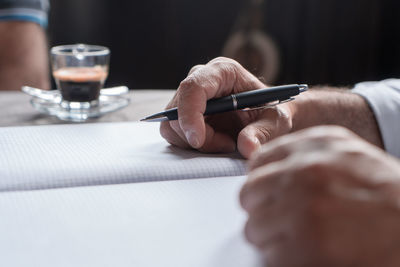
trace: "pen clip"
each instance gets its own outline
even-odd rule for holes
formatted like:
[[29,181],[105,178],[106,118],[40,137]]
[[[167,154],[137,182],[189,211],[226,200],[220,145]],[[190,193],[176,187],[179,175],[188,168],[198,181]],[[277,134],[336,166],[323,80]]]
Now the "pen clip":
[[246,108],[241,110],[242,111],[251,111],[265,109],[274,107],[280,104],[286,103],[292,101],[296,99],[294,97],[290,97],[290,98],[283,100],[279,100],[272,102],[267,103],[262,105]]

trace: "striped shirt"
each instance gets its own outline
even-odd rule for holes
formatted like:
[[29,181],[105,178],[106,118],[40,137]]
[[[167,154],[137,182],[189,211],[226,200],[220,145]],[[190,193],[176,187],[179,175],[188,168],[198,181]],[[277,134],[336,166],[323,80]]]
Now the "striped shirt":
[[46,27],[48,22],[49,0],[0,0],[0,21],[27,21],[36,23],[42,26],[42,27]]

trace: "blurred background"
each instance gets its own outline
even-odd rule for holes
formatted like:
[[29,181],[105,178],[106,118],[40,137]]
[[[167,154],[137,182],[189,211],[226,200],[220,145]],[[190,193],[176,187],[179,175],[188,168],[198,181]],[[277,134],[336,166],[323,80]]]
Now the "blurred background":
[[135,1],[89,0],[52,0],[49,33],[51,46],[63,44],[78,43],[98,44],[110,47],[112,52],[110,74],[107,85],[127,85],[133,89],[175,89],[193,65],[206,63],[215,57],[223,55],[236,58],[252,72],[270,84],[302,83],[344,86],[367,80],[376,80],[392,77],[400,77],[400,23],[397,17],[400,10],[400,1],[396,0],[218,0],[157,0]]

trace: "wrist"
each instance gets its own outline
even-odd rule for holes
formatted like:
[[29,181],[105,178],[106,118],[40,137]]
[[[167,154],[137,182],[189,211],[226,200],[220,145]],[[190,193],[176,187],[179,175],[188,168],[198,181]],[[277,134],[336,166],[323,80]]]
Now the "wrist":
[[312,91],[307,91],[296,97],[295,100],[287,103],[286,108],[291,119],[292,123],[292,132],[300,130],[314,125],[318,125],[313,116],[315,113],[316,106],[312,103],[313,93]]
[[302,129],[319,125],[338,125],[349,129],[368,141],[380,147],[383,147],[379,129],[374,114],[364,99],[360,96],[351,92],[347,89],[341,88],[317,88],[313,87],[308,91],[296,97],[296,99],[288,104],[288,110],[290,111],[292,122],[292,131],[297,131]]

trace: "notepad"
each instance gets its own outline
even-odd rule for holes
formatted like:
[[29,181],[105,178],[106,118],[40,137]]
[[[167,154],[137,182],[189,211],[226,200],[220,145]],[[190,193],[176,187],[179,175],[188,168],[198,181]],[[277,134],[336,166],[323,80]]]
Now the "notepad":
[[240,176],[245,174],[246,170],[244,160],[237,154],[205,154],[192,150],[183,150],[168,144],[159,134],[158,124],[127,122],[123,123],[98,123],[94,124],[39,126],[0,128],[0,192],[97,185],[145,182],[232,176]]
[[21,266],[61,267],[65,266],[86,267],[96,266],[141,267],[222,267],[263,266],[256,250],[244,240],[243,231],[246,215],[239,205],[238,193],[245,180],[246,169],[244,160],[237,154],[205,154],[192,150],[183,150],[169,145],[159,134],[158,124],[138,123],[103,123],[95,124],[43,126],[0,128],[0,265],[17,267]]
[[219,177],[208,179],[199,179],[159,182],[65,188],[59,189],[7,192],[0,193],[0,265],[16,267],[34,266],[47,267],[92,267],[107,266],[130,267],[134,266],[147,267],[237,267],[249,266],[254,267],[263,266],[256,250],[245,241],[243,234],[243,226],[247,215],[240,208],[237,195],[246,177]]

